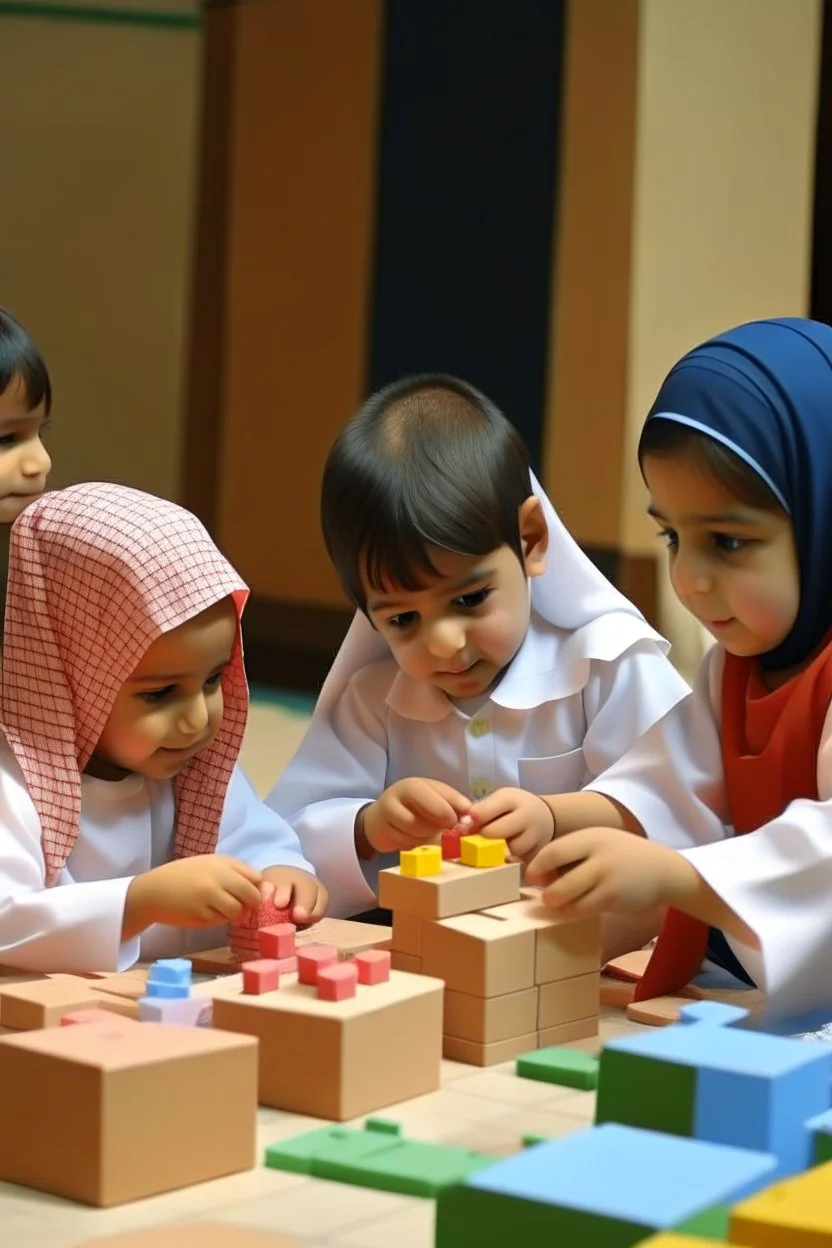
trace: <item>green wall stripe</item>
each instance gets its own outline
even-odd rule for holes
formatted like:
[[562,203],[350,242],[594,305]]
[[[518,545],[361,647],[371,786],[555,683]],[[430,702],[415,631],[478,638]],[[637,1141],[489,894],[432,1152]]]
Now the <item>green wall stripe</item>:
[[164,28],[170,30],[200,30],[202,25],[200,15],[192,15],[160,10],[153,11],[119,8],[97,8],[81,5],[63,5],[55,3],[16,3],[11,0],[0,0],[0,18],[20,18],[107,25],[150,27]]

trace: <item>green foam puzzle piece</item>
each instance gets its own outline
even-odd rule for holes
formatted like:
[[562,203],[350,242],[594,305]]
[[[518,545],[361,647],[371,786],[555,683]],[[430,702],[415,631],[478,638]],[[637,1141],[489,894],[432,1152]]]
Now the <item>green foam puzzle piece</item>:
[[520,1077],[586,1090],[591,1090],[597,1087],[599,1064],[597,1057],[578,1050],[559,1046],[553,1046],[521,1055],[516,1061],[516,1072]]
[[601,1056],[595,1123],[611,1122],[691,1138],[693,1133],[697,1073],[694,1068],[665,1062],[612,1049],[604,1049]]
[[359,1131],[338,1126],[315,1129],[289,1140],[275,1143],[267,1148],[265,1158],[267,1167],[305,1174],[319,1174],[318,1164],[325,1164],[332,1159],[341,1159],[347,1164],[372,1153],[391,1147],[395,1138],[392,1134],[375,1130]]
[[392,1140],[388,1135],[389,1147],[351,1157],[345,1152],[338,1155],[330,1154],[323,1162],[318,1155],[313,1160],[313,1174],[321,1177],[408,1195],[432,1197],[448,1186],[460,1182],[477,1169],[493,1163],[494,1159],[467,1149],[417,1141]]
[[320,1128],[294,1137],[290,1140],[280,1141],[268,1146],[265,1151],[265,1163],[267,1167],[298,1173],[311,1174],[311,1160],[317,1149],[326,1143],[339,1128]]
[[401,1124],[393,1120],[376,1117],[367,1118],[364,1124],[364,1130],[397,1136],[401,1136]]

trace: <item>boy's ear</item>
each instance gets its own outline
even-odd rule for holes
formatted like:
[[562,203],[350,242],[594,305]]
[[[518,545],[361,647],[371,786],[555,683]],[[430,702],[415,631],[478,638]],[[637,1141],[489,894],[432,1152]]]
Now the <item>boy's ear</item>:
[[536,496],[530,495],[520,507],[518,515],[520,540],[523,553],[523,564],[526,575],[530,578],[539,576],[546,571],[549,535],[547,526],[540,501]]

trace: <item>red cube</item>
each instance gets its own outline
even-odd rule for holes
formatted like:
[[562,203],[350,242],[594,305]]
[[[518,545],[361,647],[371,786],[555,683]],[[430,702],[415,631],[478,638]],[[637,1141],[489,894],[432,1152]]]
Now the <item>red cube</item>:
[[277,990],[279,986],[280,970],[278,961],[266,959],[255,960],[242,963],[243,987],[243,993],[249,995],[258,995]]
[[265,958],[281,960],[293,956],[295,952],[295,944],[296,926],[290,923],[278,923],[261,928],[259,932],[259,953]]
[[319,971],[338,962],[338,954],[336,948],[326,945],[311,944],[297,950],[299,983],[313,985],[317,983]]
[[390,977],[391,961],[391,951],[375,949],[359,953],[353,959],[357,969],[358,981],[363,984],[374,985],[388,981]]
[[463,835],[462,829],[447,829],[442,832],[441,837],[441,851],[443,860],[457,860],[460,856],[460,841]]
[[338,1001],[356,996],[359,974],[353,960],[349,959],[319,969],[317,981],[317,994],[320,999],[331,1001]]

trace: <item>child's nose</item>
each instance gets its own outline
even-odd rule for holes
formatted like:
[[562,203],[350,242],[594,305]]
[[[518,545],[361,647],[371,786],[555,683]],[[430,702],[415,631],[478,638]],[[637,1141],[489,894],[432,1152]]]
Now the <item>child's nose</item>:
[[444,659],[452,657],[457,654],[465,647],[465,630],[459,622],[453,621],[441,621],[433,626],[429,631],[428,642],[428,648],[435,657]]
[[205,730],[209,721],[208,707],[205,696],[201,694],[191,700],[180,722],[180,731],[188,734],[197,735]]
[[673,563],[671,575],[673,586],[678,596],[684,598],[708,592],[712,588],[713,582],[713,577],[710,571],[698,557],[685,554],[680,550]]

